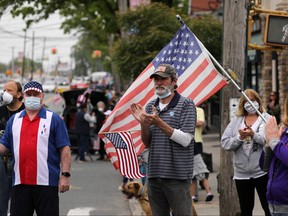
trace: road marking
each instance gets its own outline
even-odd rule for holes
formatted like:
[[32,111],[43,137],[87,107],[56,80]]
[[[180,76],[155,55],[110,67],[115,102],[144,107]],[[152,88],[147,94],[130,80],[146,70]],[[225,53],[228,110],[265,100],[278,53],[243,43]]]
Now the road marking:
[[78,208],[70,209],[67,215],[68,216],[80,216],[78,215],[85,216],[89,216],[91,211],[95,211],[97,209],[95,208],[85,207],[83,208]]

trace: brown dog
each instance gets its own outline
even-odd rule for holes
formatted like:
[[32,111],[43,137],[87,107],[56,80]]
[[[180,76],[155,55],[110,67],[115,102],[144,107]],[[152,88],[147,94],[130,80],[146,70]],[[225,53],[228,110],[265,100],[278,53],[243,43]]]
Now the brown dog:
[[[141,183],[135,182],[129,182],[123,188],[122,192],[127,195],[128,200],[129,199],[133,198],[133,197],[137,199],[140,204],[142,209],[145,213],[148,216],[152,216],[152,212],[148,197],[147,191],[147,187],[143,189],[143,185]],[[195,209],[194,203],[192,200],[192,204],[193,216],[197,216],[197,213]]]
[[152,216],[152,212],[149,201],[147,193],[147,188],[144,188],[143,190],[143,186],[141,183],[135,182],[128,182],[123,188],[122,192],[127,195],[128,200],[129,199],[133,198],[133,197],[137,199],[140,204],[142,209],[145,213],[148,216]]

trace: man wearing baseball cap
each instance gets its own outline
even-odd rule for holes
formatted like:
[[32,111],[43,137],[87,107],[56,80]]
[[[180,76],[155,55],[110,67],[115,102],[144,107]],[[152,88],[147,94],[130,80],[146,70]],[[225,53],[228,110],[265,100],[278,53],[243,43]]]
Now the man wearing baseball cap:
[[34,209],[37,215],[59,215],[59,198],[58,191],[65,192],[69,190],[70,184],[70,168],[71,164],[70,143],[66,126],[64,122],[59,115],[51,111],[45,109],[43,105],[43,99],[44,97],[42,85],[35,81],[31,81],[24,85],[24,97],[25,109],[12,116],[8,121],[4,135],[0,138],[0,153],[11,151],[14,164],[12,181],[13,185],[11,193],[11,201],[10,214],[15,216],[26,215],[33,215]]
[[141,125],[141,138],[146,147],[149,148],[148,173],[148,195],[153,215],[170,215],[170,208],[173,212],[173,215],[177,216],[188,215],[192,215],[192,201],[190,191],[190,187],[193,174],[194,138],[193,140],[196,123],[196,107],[191,99],[183,97],[176,91],[178,78],[177,73],[172,65],[168,64],[160,64],[150,77],[154,83],[154,92],[157,98],[149,102],[145,109],[139,104],[131,104],[130,109],[135,119],[139,121]]

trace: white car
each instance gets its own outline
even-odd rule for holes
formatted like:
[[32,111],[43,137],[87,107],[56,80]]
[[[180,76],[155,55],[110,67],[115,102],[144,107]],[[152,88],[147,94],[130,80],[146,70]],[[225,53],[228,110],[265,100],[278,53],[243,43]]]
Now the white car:
[[42,85],[44,92],[47,93],[55,92],[56,88],[57,88],[57,84],[55,80],[53,80],[47,79],[47,81],[46,79]]

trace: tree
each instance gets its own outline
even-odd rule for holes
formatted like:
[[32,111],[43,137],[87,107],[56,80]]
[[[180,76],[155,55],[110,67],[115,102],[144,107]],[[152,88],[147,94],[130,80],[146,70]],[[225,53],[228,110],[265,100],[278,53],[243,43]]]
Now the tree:
[[[118,73],[123,80],[130,82],[136,78],[153,59],[158,53],[172,38],[180,27],[181,26],[176,17],[178,11],[163,4],[157,3],[153,3],[150,5],[142,6],[133,11],[129,11],[124,14],[118,14],[117,18],[119,22],[119,28],[123,29],[128,32],[128,38],[119,38],[113,48],[112,58],[116,64]],[[204,16],[200,18],[190,19],[185,15],[182,14],[181,17],[192,30],[195,34],[209,50],[212,54],[216,53],[217,57],[221,56],[221,38],[222,28],[221,23],[208,16]]]
[[[240,81],[244,81],[245,63],[245,54],[246,36],[245,31],[247,12],[244,1],[225,1],[224,6],[224,16],[223,51],[223,66],[233,69],[237,74]],[[238,199],[233,178],[233,173],[232,152],[227,152],[221,149],[220,154],[220,203],[220,215],[236,215],[240,212]],[[230,84],[222,90],[222,95],[221,124],[221,135],[229,122],[229,98],[239,98],[239,93],[236,87]],[[237,40],[234,38],[237,34]]]
[[0,73],[5,73],[6,69],[7,69],[7,65],[2,63],[0,63]]

